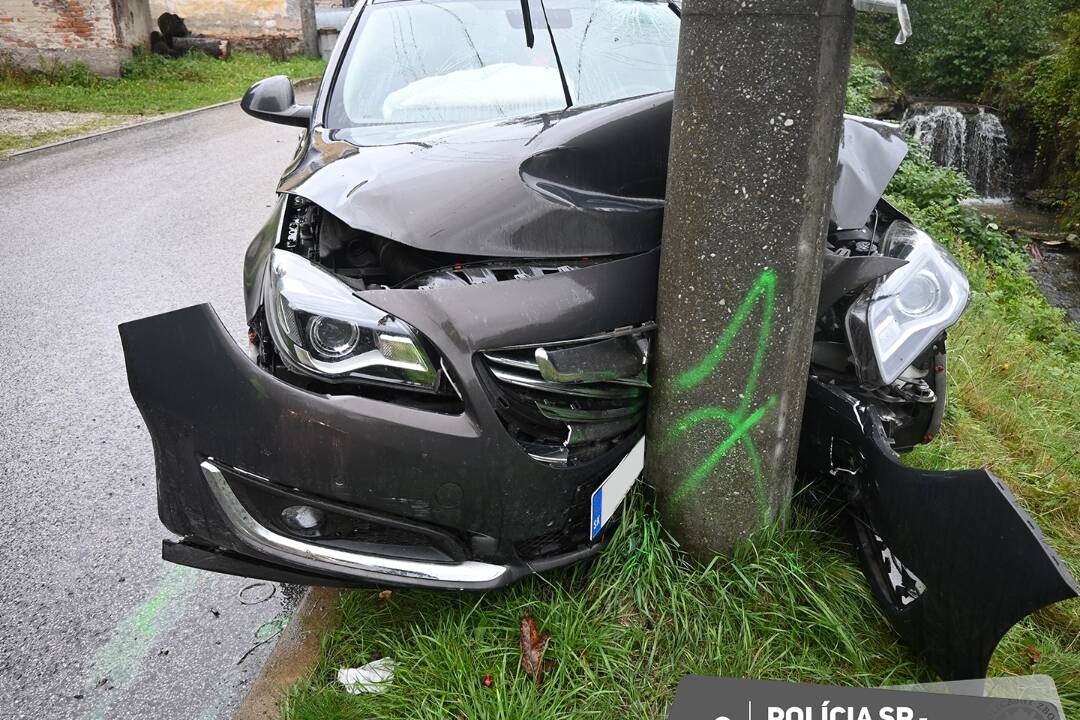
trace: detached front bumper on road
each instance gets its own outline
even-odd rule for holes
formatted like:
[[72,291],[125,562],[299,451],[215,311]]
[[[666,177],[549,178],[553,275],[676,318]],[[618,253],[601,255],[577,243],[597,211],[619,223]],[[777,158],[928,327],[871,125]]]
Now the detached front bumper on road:
[[[121,325],[130,388],[154,441],[158,481],[159,515],[167,528],[181,537],[180,545],[166,541],[166,558],[202,568],[294,582],[413,585],[438,588],[485,589],[506,585],[525,574],[575,562],[596,553],[606,540],[603,534],[590,541],[591,495],[640,437],[640,428],[582,461],[560,467],[532,456],[509,432],[497,409],[499,381],[485,360],[485,350],[590,336],[650,320],[654,301],[647,280],[656,274],[656,252],[539,278],[448,290],[364,292],[364,299],[413,324],[437,349],[463,402],[461,412],[440,412],[352,395],[324,395],[299,389],[258,368],[225,330],[209,305],[198,305]],[[309,534],[283,521],[294,507],[321,518],[320,530]]]

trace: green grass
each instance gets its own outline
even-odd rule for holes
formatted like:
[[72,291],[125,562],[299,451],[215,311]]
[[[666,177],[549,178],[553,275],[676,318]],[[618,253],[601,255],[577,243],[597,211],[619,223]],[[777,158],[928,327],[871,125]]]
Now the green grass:
[[199,52],[175,59],[149,54],[138,55],[126,64],[119,79],[97,78],[80,65],[45,67],[39,73],[27,74],[0,63],[0,107],[40,111],[59,110],[133,115],[154,114],[185,110],[239,98],[252,83],[269,75],[284,74],[296,79],[320,76],[325,66],[323,60],[299,57],[283,62],[273,61],[268,55],[251,53],[234,53],[228,61],[215,60]]
[[[733,559],[702,568],[686,560],[665,535],[639,493],[624,512],[622,524],[608,549],[593,563],[539,578],[530,578],[507,590],[479,595],[399,591],[383,602],[374,591],[353,591],[341,597],[342,626],[324,637],[322,658],[311,676],[288,695],[284,716],[293,720],[352,718],[446,718],[663,717],[680,678],[691,673],[865,684],[908,682],[932,677],[891,633],[864,587],[862,577],[829,517],[800,509],[786,533],[765,532]],[[392,688],[381,696],[347,696],[332,680],[336,667],[360,665],[381,654],[399,661]],[[529,611],[552,637],[545,657],[556,663],[539,689],[518,669],[517,621]],[[485,673],[495,679],[491,689],[480,685]]]
[[[688,561],[664,532],[641,492],[623,510],[622,522],[606,552],[590,564],[523,581],[509,589],[480,595],[398,590],[382,601],[375,590],[350,591],[341,597],[341,627],[323,636],[319,665],[287,694],[283,715],[291,720],[330,720],[350,718],[471,718],[664,717],[680,677],[691,673],[874,686],[932,680],[933,672],[894,635],[872,598],[831,511],[797,505],[787,531],[764,530],[733,557],[704,567]],[[950,402],[941,436],[907,458],[912,465],[938,469],[988,466],[1007,482],[1076,575],[1080,568],[1080,333],[1040,296],[1014,243],[955,201],[969,191],[966,180],[914,153],[890,188],[891,199],[955,253],[971,279],[974,294],[969,310],[950,334]],[[1080,715],[1080,602],[1074,600],[1040,611],[1014,628],[999,646],[990,668],[990,675],[1045,673],[1056,679],[1067,716]],[[337,667],[361,665],[381,655],[398,660],[396,677],[386,694],[349,696],[333,680]],[[546,657],[556,662],[540,689],[519,670],[518,621],[528,611],[551,637]],[[1037,648],[1042,658],[1033,665],[1026,649]],[[495,679],[491,689],[480,684],[486,673]]]
[[320,76],[325,66],[322,60],[297,57],[284,62],[274,61],[266,54],[236,53],[227,61],[216,60],[201,53],[194,53],[173,59],[141,53],[126,64],[119,79],[98,78],[80,64],[44,66],[39,72],[27,73],[4,63],[0,56],[0,112],[5,108],[36,111],[104,112],[104,118],[63,130],[25,135],[0,134],[0,157],[11,152],[41,145],[120,124],[134,115],[151,115],[192,109],[239,98],[255,81],[272,75],[284,74],[295,80]]

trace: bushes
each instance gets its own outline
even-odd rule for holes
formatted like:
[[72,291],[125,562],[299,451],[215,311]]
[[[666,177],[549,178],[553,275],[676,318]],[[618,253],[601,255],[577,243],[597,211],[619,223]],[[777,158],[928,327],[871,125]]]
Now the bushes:
[[152,53],[138,52],[122,66],[122,78],[134,80],[167,81],[197,82],[205,80],[214,63],[223,62],[209,57],[200,52],[196,51],[176,58],[172,58]]
[[973,288],[994,304],[994,313],[1014,331],[1021,333],[1031,342],[1040,343],[1066,365],[1080,363],[1080,336],[1069,323],[1061,310],[1050,306],[1027,271],[1029,261],[1017,241],[984,220],[978,212],[961,204],[961,200],[973,194],[965,178],[953,169],[939,166],[914,146],[887,189],[887,198],[916,223],[955,254],[968,276]]
[[887,194],[891,201],[906,207],[915,207],[949,228],[951,233],[992,263],[999,264],[1008,263],[1020,250],[1018,244],[1007,234],[986,223],[976,211],[960,204],[963,199],[973,197],[975,193],[965,177],[954,169],[942,167],[931,161],[916,143],[909,141],[910,149],[909,154],[888,187]]
[[1071,187],[1063,218],[1063,225],[1080,224],[1080,9],[1063,17],[1059,33],[1055,36],[1052,51],[1012,72],[1002,82],[999,102],[1024,114],[1036,132],[1038,152],[1051,171],[1051,182]]
[[91,88],[100,82],[100,78],[95,75],[81,62],[69,64],[54,61],[50,63],[43,60],[37,69],[29,70],[16,64],[10,56],[0,51],[0,80],[21,83],[35,83],[54,86],[64,85]]
[[926,207],[933,203],[954,203],[966,198],[973,197],[975,193],[966,177],[954,169],[942,167],[931,160],[917,142],[909,139],[909,154],[899,169],[889,186],[889,193],[903,196],[920,207]]
[[977,101],[995,75],[1006,69],[1014,68],[1039,55],[1058,11],[1069,0],[908,0],[915,34],[902,46],[893,45],[897,24],[894,17],[859,14],[856,41],[879,59],[896,81],[910,94],[944,97],[951,99]]
[[882,88],[882,70],[878,65],[857,61],[853,61],[850,67],[847,88],[847,94],[845,111],[852,114],[863,116],[871,116],[875,90],[876,91]]
[[1075,0],[909,0],[915,35],[902,47],[891,43],[897,29],[894,17],[859,14],[855,36],[862,49],[879,61],[908,95],[990,103],[1006,111],[1015,147],[1031,147],[1040,155],[1031,181],[1071,188],[1062,222],[1065,228],[1080,222],[1080,19]]

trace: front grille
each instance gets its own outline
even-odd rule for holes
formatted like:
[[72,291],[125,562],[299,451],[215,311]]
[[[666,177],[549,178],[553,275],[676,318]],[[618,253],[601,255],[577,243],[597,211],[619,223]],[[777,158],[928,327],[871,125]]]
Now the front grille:
[[518,346],[483,352],[482,360],[492,380],[491,386],[497,412],[508,432],[536,460],[550,465],[567,466],[588,461],[602,455],[641,427],[648,393],[647,368],[649,339],[652,324],[589,338],[541,345]]
[[520,558],[527,561],[551,555],[560,554],[564,547],[566,538],[563,530],[559,529],[515,544],[515,550]]

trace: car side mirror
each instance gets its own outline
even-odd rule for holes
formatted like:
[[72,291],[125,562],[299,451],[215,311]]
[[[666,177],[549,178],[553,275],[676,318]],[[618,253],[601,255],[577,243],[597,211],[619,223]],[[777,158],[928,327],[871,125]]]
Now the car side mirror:
[[253,117],[271,122],[293,126],[308,127],[312,113],[312,105],[296,105],[293,85],[285,75],[277,75],[262,80],[254,84],[245,94],[241,101],[242,110]]

